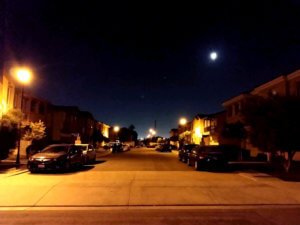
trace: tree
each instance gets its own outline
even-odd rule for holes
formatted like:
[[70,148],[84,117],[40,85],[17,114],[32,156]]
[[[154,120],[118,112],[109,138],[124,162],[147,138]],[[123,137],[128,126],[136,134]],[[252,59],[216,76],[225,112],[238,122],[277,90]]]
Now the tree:
[[39,120],[39,122],[31,122],[29,128],[25,133],[23,137],[23,139],[29,141],[36,140],[40,140],[44,138],[46,136],[45,131],[46,128],[43,121]]
[[126,127],[121,128],[118,134],[119,138],[121,142],[132,141],[137,142],[137,139],[138,135],[136,131],[133,129],[135,129],[134,125],[130,125],[127,129]]
[[94,145],[98,142],[100,143],[104,141],[105,142],[109,142],[109,139],[103,135],[99,129],[95,129],[92,136],[93,143]]
[[5,114],[4,114],[0,120],[0,160],[3,159],[7,158],[9,153],[9,149],[15,148],[16,147],[16,143],[19,137],[19,124],[20,124],[23,117],[23,113],[19,110],[15,109],[11,110],[10,110]]
[[253,146],[257,147],[266,152],[271,152],[274,156],[279,150],[282,154],[287,153],[288,157],[282,162],[286,172],[289,172],[292,164],[293,157],[296,151],[300,151],[300,144],[299,140],[300,128],[300,99],[292,97],[284,97],[274,96],[267,99],[262,97],[254,96],[246,103],[243,112],[244,120],[247,127],[248,135]]

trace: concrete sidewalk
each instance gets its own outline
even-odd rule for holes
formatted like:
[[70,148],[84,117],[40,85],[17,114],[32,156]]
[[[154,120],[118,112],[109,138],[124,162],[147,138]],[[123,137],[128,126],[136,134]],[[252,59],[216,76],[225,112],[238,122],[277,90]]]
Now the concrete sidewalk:
[[3,160],[0,161],[0,176],[3,175],[9,175],[18,174],[27,171],[27,159],[23,158],[20,158],[20,165],[16,164],[16,159],[15,159],[11,157],[10,158]]

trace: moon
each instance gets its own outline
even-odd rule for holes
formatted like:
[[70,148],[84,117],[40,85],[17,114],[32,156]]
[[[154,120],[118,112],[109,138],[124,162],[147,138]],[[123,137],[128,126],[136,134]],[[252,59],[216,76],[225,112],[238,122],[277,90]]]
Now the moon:
[[214,61],[216,60],[218,56],[216,52],[211,52],[210,55],[210,59]]

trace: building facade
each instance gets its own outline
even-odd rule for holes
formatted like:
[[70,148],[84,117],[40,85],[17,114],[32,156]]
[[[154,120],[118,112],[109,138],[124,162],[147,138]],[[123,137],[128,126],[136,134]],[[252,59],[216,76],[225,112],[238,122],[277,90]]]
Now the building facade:
[[5,66],[1,74],[0,72],[0,117],[1,119],[3,114],[4,114],[11,109],[15,108],[14,107],[15,92],[16,86],[14,81],[12,77],[9,75],[8,71]]
[[[244,93],[233,98],[223,103],[222,105],[226,110],[226,124],[232,124],[240,122],[243,124],[244,123],[242,113],[243,108],[247,104],[247,100],[253,96],[260,96],[266,98],[273,96],[289,96],[300,97],[300,69],[288,75],[283,75],[278,77],[255,88],[248,93]],[[262,152],[257,148],[256,148],[250,143],[249,139],[245,138],[247,139],[237,140],[231,139],[233,140],[224,140],[228,143],[236,144],[243,148],[251,150],[250,151],[251,156],[257,156],[257,154]]]

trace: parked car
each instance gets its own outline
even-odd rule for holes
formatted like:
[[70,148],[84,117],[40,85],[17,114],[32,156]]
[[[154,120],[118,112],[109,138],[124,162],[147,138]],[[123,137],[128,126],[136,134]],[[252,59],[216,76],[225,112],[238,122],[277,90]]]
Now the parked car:
[[123,144],[122,147],[122,151],[129,151],[130,149],[130,145],[126,144]]
[[53,170],[68,170],[72,167],[77,166],[83,166],[83,154],[80,146],[69,144],[59,144],[57,145],[51,145],[45,148],[39,153],[35,154],[29,158],[28,163],[28,168],[30,172],[40,171]]
[[186,163],[188,159],[188,157],[190,153],[193,148],[198,146],[200,145],[194,144],[188,144],[186,145],[185,145],[181,148],[179,149],[178,154],[178,159],[181,161]]
[[96,151],[92,145],[88,144],[76,144],[76,146],[80,146],[83,154],[84,162],[84,163],[95,162],[96,160]]
[[158,148],[157,146],[156,151],[165,152],[172,152],[172,147],[168,144],[160,144],[162,145],[158,145]]
[[194,166],[196,170],[204,169],[208,170],[223,169],[228,165],[228,161],[238,161],[239,157],[243,150],[236,146],[228,145],[220,145],[216,146],[200,146],[194,147],[189,155],[187,163],[191,166]]
[[116,142],[112,144],[111,151],[114,153],[123,151],[122,148],[122,144],[118,142]]

